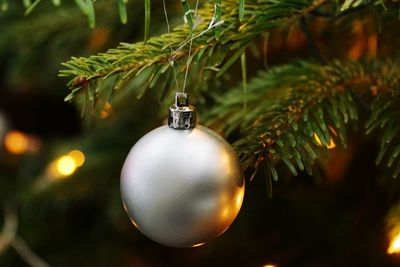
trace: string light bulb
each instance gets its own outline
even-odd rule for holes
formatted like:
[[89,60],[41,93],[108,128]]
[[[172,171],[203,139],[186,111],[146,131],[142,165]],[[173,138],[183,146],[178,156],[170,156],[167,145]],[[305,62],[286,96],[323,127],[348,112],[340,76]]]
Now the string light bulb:
[[68,155],[73,158],[74,161],[77,167],[81,167],[84,163],[85,162],[85,158],[84,153],[78,150],[74,150],[70,152],[69,151]]
[[17,155],[21,155],[29,151],[29,140],[28,136],[23,133],[18,131],[12,130],[7,133],[4,139],[4,145],[6,149],[9,153]]
[[11,130],[6,133],[6,134],[4,138],[4,147],[8,152],[8,153],[16,155],[22,155],[28,153],[33,153],[37,152],[40,148],[41,146],[41,142],[39,138],[16,130]]
[[387,253],[390,254],[399,254],[400,252],[400,230],[393,238],[390,243],[389,248],[388,246]]
[[47,174],[49,178],[54,179],[63,179],[68,177],[74,174],[78,168],[82,166],[85,162],[85,158],[84,153],[78,150],[73,150],[69,152],[69,153],[59,157],[52,161],[49,165],[47,170]]
[[72,175],[75,171],[77,167],[73,157],[69,155],[66,155],[59,158],[56,163],[57,171],[63,176],[68,176]]
[[388,236],[389,244],[387,250],[387,254],[400,254],[400,203],[391,208],[389,212],[386,217],[386,224]]

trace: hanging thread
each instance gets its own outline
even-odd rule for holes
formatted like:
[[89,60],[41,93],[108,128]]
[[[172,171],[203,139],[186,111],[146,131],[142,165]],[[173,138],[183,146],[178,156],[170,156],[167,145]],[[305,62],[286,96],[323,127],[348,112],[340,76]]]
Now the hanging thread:
[[[177,92],[179,92],[179,86],[176,69],[174,63],[174,58],[185,46],[189,44],[188,58],[186,64],[184,82],[182,89],[182,92],[185,92],[187,81],[190,63],[191,63],[191,57],[193,41],[194,40],[200,37],[206,33],[210,30],[224,23],[224,21],[217,19],[217,12],[218,7],[216,5],[214,15],[211,20],[207,28],[198,34],[193,37],[194,30],[196,27],[198,22],[197,18],[197,14],[199,2],[199,0],[197,0],[194,12],[194,17],[195,19],[189,35],[183,43],[174,51],[171,44],[169,46],[170,51],[169,64],[173,69],[174,75],[174,79],[176,84]],[[167,26],[168,34],[170,34],[170,26],[167,11],[165,0],[163,0],[163,9]],[[188,11],[193,12],[192,9]]]
[[193,32],[195,28],[197,25],[197,12],[198,8],[199,0],[196,0],[196,4],[195,8],[194,15],[195,22],[193,26],[190,30],[190,36],[189,34],[190,41],[188,54],[188,58],[186,64],[186,69],[185,74],[183,87],[182,91],[185,92],[187,80],[189,68],[190,63],[191,59],[191,53],[193,41]]
[[[173,56],[173,51],[171,43],[169,46],[170,50],[170,56],[168,60],[168,61],[170,65],[173,69],[174,78],[176,85],[176,90],[179,91],[179,85],[178,83],[176,69],[174,65]],[[165,0],[163,0],[163,9],[167,26],[167,30],[169,35],[170,35],[170,26],[168,17],[167,10],[165,2]]]

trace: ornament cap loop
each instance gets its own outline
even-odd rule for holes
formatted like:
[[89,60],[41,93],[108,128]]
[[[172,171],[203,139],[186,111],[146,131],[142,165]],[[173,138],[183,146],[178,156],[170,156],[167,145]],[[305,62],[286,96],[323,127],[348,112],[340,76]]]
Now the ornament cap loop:
[[196,112],[193,106],[189,104],[189,96],[185,93],[177,92],[175,96],[175,103],[169,108],[169,112],[168,125],[170,128],[182,130],[190,129],[196,127]]

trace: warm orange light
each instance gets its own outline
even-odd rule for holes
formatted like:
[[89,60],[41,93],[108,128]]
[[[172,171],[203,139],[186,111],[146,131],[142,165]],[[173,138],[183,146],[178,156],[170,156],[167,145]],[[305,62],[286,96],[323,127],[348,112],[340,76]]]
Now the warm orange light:
[[262,266],[264,267],[278,267],[276,265],[272,264],[268,264],[266,265]]
[[396,254],[400,253],[400,233],[399,231],[395,237],[394,237],[389,246],[387,250],[387,253],[390,254]]
[[58,173],[62,175],[63,176],[68,176],[72,175],[75,171],[77,167],[77,166],[73,157],[69,155],[67,155],[59,158],[56,162],[56,166]]
[[235,204],[237,208],[240,208],[242,204],[243,200],[243,194],[237,194],[235,201]]
[[47,176],[51,179],[55,180],[59,179],[63,179],[74,174],[77,169],[83,165],[85,161],[85,157],[83,153],[81,151],[77,150],[72,150],[67,154],[58,158],[57,158],[50,163],[47,168]]
[[378,34],[374,33],[370,35],[369,35],[367,40],[368,50],[368,57],[372,58],[376,57],[377,53],[377,49],[378,41],[377,35]]
[[352,33],[353,37],[352,42],[347,55],[349,59],[351,59],[355,60],[360,58],[365,50],[367,44],[366,43],[366,38],[364,34],[365,26],[363,22],[359,20],[354,20],[356,21],[353,21]]
[[100,117],[101,119],[105,119],[109,117],[109,112],[104,110],[103,109],[100,113]]
[[193,248],[201,246],[205,244],[206,243],[198,243],[200,244],[196,244],[192,246]]
[[[327,146],[328,149],[332,149],[336,147],[336,146],[331,136],[330,138],[330,142]],[[314,137],[316,141],[319,146],[323,146],[321,141],[319,137],[316,133],[314,133]]]
[[72,157],[77,167],[81,167],[84,163],[85,162],[85,158],[84,154],[80,151],[78,150],[74,150],[70,152],[69,153],[68,155]]
[[330,142],[327,146],[328,149],[332,149],[336,147],[336,146],[332,138],[330,138]]
[[223,220],[229,217],[231,213],[231,209],[228,207],[226,207],[222,209],[219,215],[219,217],[222,221]]
[[101,119],[105,119],[109,117],[112,107],[110,103],[108,102],[106,102],[103,108],[100,113],[100,117]]
[[90,49],[95,50],[99,49],[109,40],[110,34],[110,29],[106,27],[98,26],[100,27],[95,27],[97,28],[93,30],[89,40],[89,44],[88,45]]
[[29,141],[29,137],[21,132],[17,131],[9,131],[6,135],[4,141],[4,145],[6,149],[9,153],[14,154],[20,155],[25,153],[29,151],[30,142]]

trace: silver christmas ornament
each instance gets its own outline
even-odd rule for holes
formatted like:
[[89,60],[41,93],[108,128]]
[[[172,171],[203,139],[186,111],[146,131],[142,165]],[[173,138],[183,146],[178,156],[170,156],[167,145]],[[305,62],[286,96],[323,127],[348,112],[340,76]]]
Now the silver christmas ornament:
[[236,217],[241,207],[244,194],[244,179],[237,156],[231,146],[219,135],[206,127],[196,125],[196,116],[194,108],[188,104],[187,94],[177,93],[175,104],[170,107],[168,126],[162,126],[148,133],[137,142],[131,150],[123,166],[121,177],[121,191],[124,207],[135,226],[150,239],[165,245],[175,247],[191,247],[198,246],[220,235],[229,227]]

